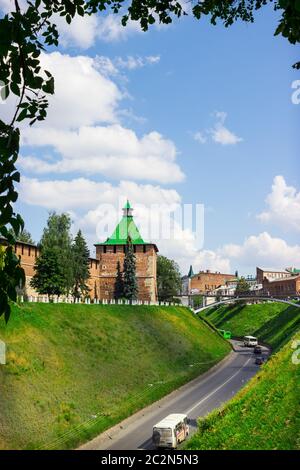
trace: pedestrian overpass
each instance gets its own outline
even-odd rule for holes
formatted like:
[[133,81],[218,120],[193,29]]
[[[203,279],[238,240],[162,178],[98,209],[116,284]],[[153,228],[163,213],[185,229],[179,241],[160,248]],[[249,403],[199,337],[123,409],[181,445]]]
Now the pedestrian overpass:
[[218,306],[224,304],[233,303],[233,302],[254,300],[269,302],[278,302],[287,304],[295,307],[300,308],[300,304],[296,303],[291,300],[280,299],[267,296],[260,296],[254,295],[252,296],[247,296],[243,297],[235,296],[224,298],[223,300],[219,300],[210,304],[206,305],[203,306],[196,309],[193,309],[195,314],[197,314],[204,310]]

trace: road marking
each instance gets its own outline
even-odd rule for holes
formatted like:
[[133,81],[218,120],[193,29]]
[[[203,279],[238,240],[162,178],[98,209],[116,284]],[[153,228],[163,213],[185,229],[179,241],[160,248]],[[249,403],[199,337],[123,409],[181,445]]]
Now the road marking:
[[244,363],[242,367],[240,367],[238,371],[237,371],[222,384],[219,386],[214,390],[207,395],[191,408],[187,411],[186,410],[185,414],[189,415],[193,410],[199,406],[205,401],[213,395],[223,387],[235,377],[248,363],[252,358],[253,357],[249,357],[249,359]]

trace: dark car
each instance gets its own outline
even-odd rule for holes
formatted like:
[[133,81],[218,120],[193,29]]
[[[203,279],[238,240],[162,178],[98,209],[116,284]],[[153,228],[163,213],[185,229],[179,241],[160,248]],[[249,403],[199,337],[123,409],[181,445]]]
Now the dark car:
[[259,345],[255,346],[254,351],[255,354],[261,354],[262,353],[262,349],[261,346],[257,346]]
[[258,365],[262,365],[264,362],[264,358],[262,357],[257,357],[255,360],[255,364]]

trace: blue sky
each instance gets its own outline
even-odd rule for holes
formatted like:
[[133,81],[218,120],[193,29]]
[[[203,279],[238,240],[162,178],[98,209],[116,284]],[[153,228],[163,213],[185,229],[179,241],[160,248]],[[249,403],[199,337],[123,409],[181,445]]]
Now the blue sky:
[[[184,18],[168,27],[153,28],[147,34],[138,32],[134,26],[121,33],[115,23],[103,27],[103,20],[68,31],[63,25],[63,47],[59,47],[60,57],[50,56],[45,62],[61,75],[68,56],[89,58],[93,61],[88,73],[93,74],[94,68],[104,79],[107,90],[102,97],[103,84],[98,76],[89,83],[90,90],[83,90],[81,101],[77,89],[75,101],[52,105],[53,109],[63,120],[55,124],[55,117],[42,127],[42,135],[24,129],[21,168],[24,178],[17,208],[25,218],[27,228],[38,241],[49,210],[71,211],[75,231],[80,225],[90,244],[97,241],[96,222],[101,216],[100,203],[114,203],[119,196],[133,198],[133,204],[167,203],[171,206],[181,203],[203,203],[205,207],[205,238],[202,250],[194,246],[188,234],[180,242],[156,241],[161,252],[177,260],[184,272],[191,262],[196,269],[239,270],[243,274],[254,273],[256,265],[283,267],[300,264],[299,233],[300,229],[299,134],[298,128],[300,107],[291,102],[292,82],[300,76],[291,66],[299,57],[300,49],[273,35],[278,18],[268,7],[257,14],[255,24],[238,24],[226,29],[221,25],[214,27],[207,22]],[[79,156],[89,167],[91,155],[109,157],[110,148],[106,149],[106,138],[115,143],[122,128],[131,131],[140,143],[137,160],[131,160],[129,143],[117,171],[97,166],[89,172],[81,165],[69,168],[43,166],[43,162],[56,163],[66,157],[70,163],[74,133],[85,126],[92,128],[89,136],[78,140]],[[70,80],[58,86],[70,87],[85,70],[66,66],[65,76]],[[95,149],[90,143],[97,132],[97,126],[105,127],[103,140],[95,142]],[[87,198],[86,204],[72,196],[79,178],[78,193]],[[95,96],[84,119],[81,104]],[[99,200],[87,189],[88,182],[101,184],[93,189],[96,195],[99,187]],[[143,214],[137,211],[137,219],[143,228]],[[120,126],[111,134],[107,134],[109,126]],[[151,160],[153,144],[156,148],[155,161]],[[78,119],[71,125],[69,120],[78,113]],[[99,116],[96,108],[99,96]],[[106,190],[110,195],[101,196]]]

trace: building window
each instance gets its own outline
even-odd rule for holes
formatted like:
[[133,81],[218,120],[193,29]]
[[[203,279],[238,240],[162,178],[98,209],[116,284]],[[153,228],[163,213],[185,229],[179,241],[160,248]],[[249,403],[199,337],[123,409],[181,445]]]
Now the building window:
[[116,245],[114,245],[113,248],[113,252],[116,253]]
[[31,254],[31,248],[29,245],[28,250],[28,256],[32,255]]
[[103,246],[103,253],[106,253],[106,246]]
[[24,245],[22,245],[21,252],[23,256],[24,253]]
[[136,252],[136,245],[133,245],[133,250],[135,254]]
[[143,245],[143,253],[146,253],[146,245]]

